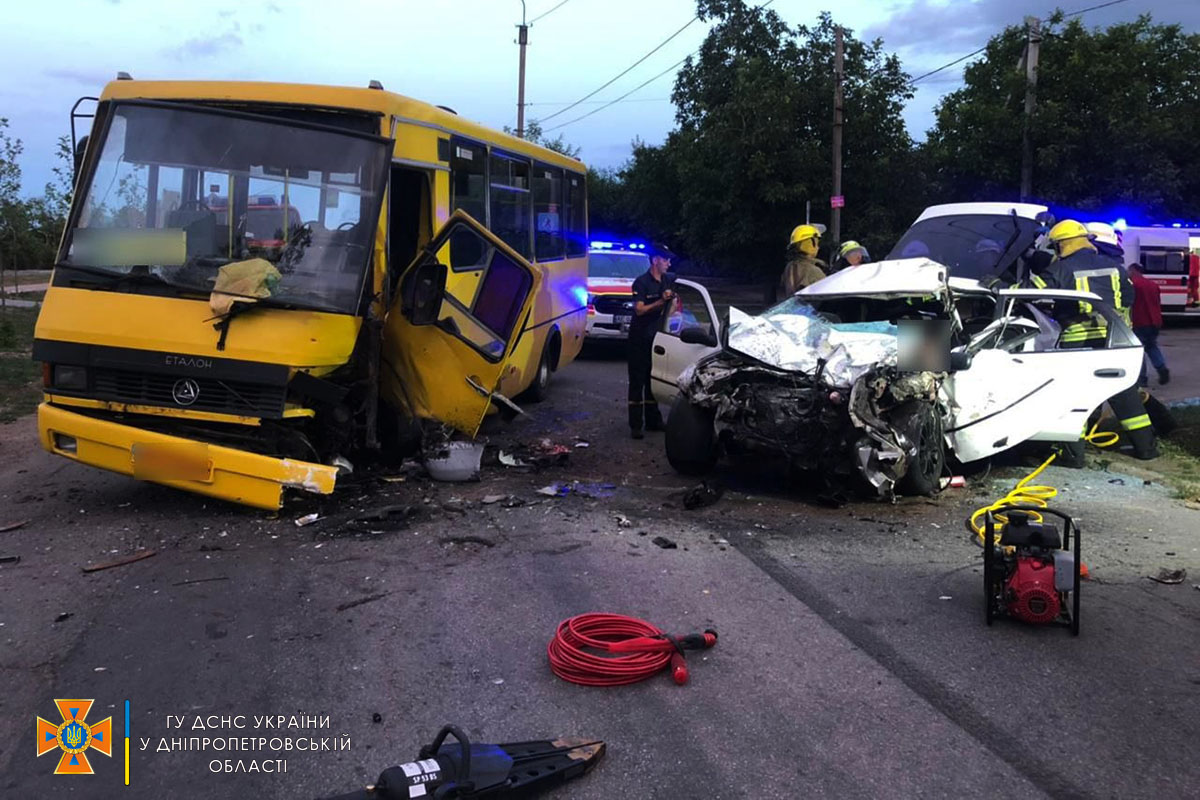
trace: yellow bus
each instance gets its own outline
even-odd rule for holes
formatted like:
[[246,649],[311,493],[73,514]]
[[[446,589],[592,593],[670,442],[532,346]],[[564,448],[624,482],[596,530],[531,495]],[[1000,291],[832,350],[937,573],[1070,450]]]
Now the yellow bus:
[[577,160],[462,119],[455,112],[387,92],[374,80],[367,89],[243,82],[136,82],[123,73],[99,96],[90,134],[76,146],[77,192],[35,333],[34,358],[44,363],[44,400],[39,409],[39,436],[46,450],[86,464],[262,508],[278,508],[288,487],[329,494],[340,471],[365,452],[407,450],[447,425],[473,438],[488,411],[513,407],[509,397],[542,398],[553,371],[575,359],[582,345],[586,323],[587,206],[584,165]]

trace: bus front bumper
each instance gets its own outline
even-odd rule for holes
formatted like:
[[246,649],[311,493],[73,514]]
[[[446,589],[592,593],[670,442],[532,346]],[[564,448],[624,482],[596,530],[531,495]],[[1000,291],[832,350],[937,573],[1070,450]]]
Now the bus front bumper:
[[[154,432],[73,412],[44,402],[37,411],[40,443],[47,451],[91,466],[220,499],[269,510],[281,508],[284,488],[294,488],[321,494],[333,493],[338,468],[321,464],[271,457]],[[156,452],[171,452],[172,448],[191,454],[202,451],[208,459],[199,476],[188,478],[153,477],[135,472],[135,453],[154,447]]]

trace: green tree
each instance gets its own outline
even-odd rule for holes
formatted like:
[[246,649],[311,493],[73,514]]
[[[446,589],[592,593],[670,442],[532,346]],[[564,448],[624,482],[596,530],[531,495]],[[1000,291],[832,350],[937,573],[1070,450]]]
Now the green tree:
[[[1097,212],[1119,206],[1135,206],[1152,218],[1200,215],[1200,114],[1200,34],[1184,34],[1178,25],[1155,25],[1148,15],[1103,30],[1086,28],[1078,19],[1065,22],[1059,13],[1052,20],[1040,51],[1036,114],[1031,122],[1035,152],[1033,189],[1036,199]],[[983,58],[966,69],[964,87],[943,99],[925,149],[931,177],[946,200],[1017,199],[1019,193],[1024,77],[1016,68],[1024,45],[1024,28],[1010,27],[990,40]]]
[[[696,57],[688,59],[678,74],[673,94],[679,126],[661,147],[641,146],[620,174],[626,212],[698,260],[724,266],[728,271],[765,277],[779,273],[789,230],[804,219],[806,201],[812,203],[814,221],[827,222],[831,180],[831,142],[835,24],[830,14],[822,14],[815,25],[790,27],[772,10],[752,7],[743,0],[698,0],[699,16],[715,22]],[[924,199],[914,190],[916,161],[900,112],[912,91],[896,57],[884,54],[881,41],[861,42],[847,29],[844,34],[844,106],[845,110],[843,192],[847,199],[842,228],[844,237],[860,240],[873,250],[885,250],[914,217]]]

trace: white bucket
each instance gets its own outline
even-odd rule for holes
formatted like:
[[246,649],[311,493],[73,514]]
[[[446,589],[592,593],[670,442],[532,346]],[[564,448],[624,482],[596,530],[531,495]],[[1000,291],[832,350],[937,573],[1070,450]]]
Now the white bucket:
[[456,441],[448,443],[438,448],[433,455],[425,460],[426,468],[432,478],[439,481],[452,482],[461,482],[475,480],[479,477],[481,461],[485,445],[477,442]]

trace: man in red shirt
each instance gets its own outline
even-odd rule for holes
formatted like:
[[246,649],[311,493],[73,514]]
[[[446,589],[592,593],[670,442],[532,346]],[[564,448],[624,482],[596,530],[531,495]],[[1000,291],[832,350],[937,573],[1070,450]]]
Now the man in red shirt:
[[[1159,287],[1144,276],[1139,264],[1132,264],[1128,269],[1135,296],[1131,314],[1133,330],[1143,345],[1145,353],[1157,371],[1160,384],[1166,385],[1171,378],[1164,356],[1158,346],[1157,341],[1162,324],[1160,292]],[[1139,375],[1139,386],[1148,386],[1148,380],[1144,360]]]

